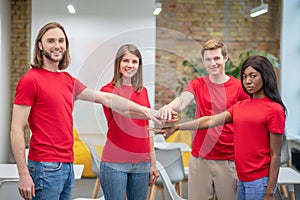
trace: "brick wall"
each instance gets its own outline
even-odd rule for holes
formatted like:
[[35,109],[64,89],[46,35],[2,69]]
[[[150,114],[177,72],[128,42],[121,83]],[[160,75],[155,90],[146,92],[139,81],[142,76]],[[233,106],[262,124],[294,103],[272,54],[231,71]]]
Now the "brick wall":
[[[11,0],[11,73],[10,77],[11,89],[11,104],[12,106],[15,94],[15,89],[18,82],[21,76],[29,69],[30,65],[30,55],[31,33],[31,0]],[[28,142],[29,132],[28,126],[25,130],[25,134]]]
[[11,101],[13,101],[15,95],[15,91],[16,85],[22,75],[29,69],[30,65],[30,54],[31,32],[31,0],[11,0]]
[[234,63],[238,62],[238,56],[242,51],[253,50],[264,51],[279,57],[280,48],[281,4],[281,0],[267,0],[263,1],[269,5],[269,12],[256,18],[249,17],[250,9],[260,4],[259,0],[183,0],[162,0],[163,11],[156,18],[157,33],[156,38],[156,44],[158,48],[156,52],[156,98],[155,103],[157,108],[168,103],[176,97],[175,91],[178,84],[177,78],[189,74],[182,69],[182,63],[184,59],[189,59],[195,62],[200,62],[201,58],[200,52],[201,48],[195,44],[201,45],[206,41],[213,38],[222,40],[227,45],[231,59]]

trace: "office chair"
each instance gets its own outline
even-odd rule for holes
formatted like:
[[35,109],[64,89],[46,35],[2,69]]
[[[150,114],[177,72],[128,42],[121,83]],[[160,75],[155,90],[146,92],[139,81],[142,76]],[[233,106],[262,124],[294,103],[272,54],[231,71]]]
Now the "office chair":
[[19,179],[4,179],[0,180],[0,198],[1,200],[8,199],[19,200],[23,200],[23,199],[20,195],[18,189],[18,183]]
[[154,143],[157,142],[166,142],[165,137],[161,134],[155,134],[153,137]]
[[[290,160],[288,144],[285,133],[283,136],[283,141],[281,149],[281,166],[291,167]],[[279,187],[279,191],[283,193],[284,198],[288,198],[289,197],[288,190],[286,185],[281,184],[277,187]],[[290,186],[290,192],[289,192],[291,197],[295,196],[294,195],[294,190],[292,186]]]
[[158,161],[156,163],[158,171],[160,175],[164,189],[165,189],[164,195],[164,199],[167,200],[186,200],[182,198],[177,194],[177,193],[173,187],[172,183],[167,173],[162,164]]
[[[156,149],[155,153],[157,161],[162,164],[172,184],[175,185],[178,195],[181,196],[182,192],[182,183],[181,181],[185,178],[184,169],[182,158],[182,154],[180,148],[176,148],[174,149]],[[150,187],[148,198],[150,200],[154,200],[155,198],[156,193],[157,189],[161,189],[164,194],[164,190],[163,181],[161,177],[159,177],[154,185]]]

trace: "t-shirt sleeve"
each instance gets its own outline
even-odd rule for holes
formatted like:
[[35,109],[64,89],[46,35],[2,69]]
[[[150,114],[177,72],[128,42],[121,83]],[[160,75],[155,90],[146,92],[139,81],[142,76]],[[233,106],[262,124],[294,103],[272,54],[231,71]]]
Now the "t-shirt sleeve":
[[[100,90],[102,92],[113,93],[114,89],[114,86],[110,83],[108,84],[103,86]],[[104,112],[108,112],[108,111],[112,109],[108,107],[107,107],[103,105],[102,105]]]
[[189,81],[191,82],[185,87],[184,92],[189,92],[193,94],[195,97],[195,89],[194,91],[195,85],[195,80],[191,80],[193,81]]
[[237,103],[233,105],[226,110],[228,112],[233,116],[233,110],[235,106]]
[[141,92],[144,92],[144,96],[145,96],[147,102],[146,103],[146,107],[150,108],[151,107],[150,103],[147,89],[146,89],[144,86],[142,90],[144,90]]
[[234,117],[233,113],[236,108],[237,110],[237,107],[239,107],[243,101],[239,101],[237,102],[228,108],[226,111],[230,113],[232,115],[233,119]]
[[99,90],[102,92],[104,92],[113,93],[114,87],[113,85],[109,84],[108,84],[104,86]]
[[284,110],[281,105],[278,105],[278,107],[272,109],[271,113],[269,114],[268,121],[268,127],[269,131],[273,133],[277,133],[284,134],[285,129],[285,125],[286,117]]
[[28,106],[32,106],[34,102],[35,96],[37,93],[37,87],[36,80],[31,76],[26,75],[28,76],[23,76],[18,83],[17,87],[16,88],[16,93],[15,97],[14,104]]
[[73,93],[75,98],[76,97],[81,93],[88,87],[80,81],[78,79],[74,78],[74,88]]

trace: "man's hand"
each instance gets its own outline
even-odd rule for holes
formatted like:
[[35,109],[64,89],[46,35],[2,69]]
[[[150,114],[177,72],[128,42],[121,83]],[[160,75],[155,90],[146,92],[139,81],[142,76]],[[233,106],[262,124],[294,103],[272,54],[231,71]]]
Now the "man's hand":
[[18,186],[19,192],[22,197],[26,200],[31,200],[35,195],[35,191],[34,184],[32,180],[32,179],[29,174],[27,175],[20,176],[20,178]]
[[164,106],[158,110],[160,119],[168,121],[177,119],[177,112],[170,108],[170,106],[166,105]]
[[169,119],[165,119],[161,118],[161,117],[158,110],[149,109],[147,113],[146,111],[145,114],[148,118],[152,120],[156,123],[160,125],[163,123],[165,123],[174,122],[178,120],[177,116],[177,112],[172,112],[172,115],[170,121]]

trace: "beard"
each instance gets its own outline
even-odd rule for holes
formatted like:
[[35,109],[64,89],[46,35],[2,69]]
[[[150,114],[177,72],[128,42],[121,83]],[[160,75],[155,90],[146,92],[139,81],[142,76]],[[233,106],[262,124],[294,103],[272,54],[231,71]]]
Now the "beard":
[[65,56],[65,52],[63,52],[61,57],[57,58],[52,57],[50,53],[44,50],[42,50],[42,54],[49,60],[53,62],[61,62],[59,61],[63,60],[64,56]]

